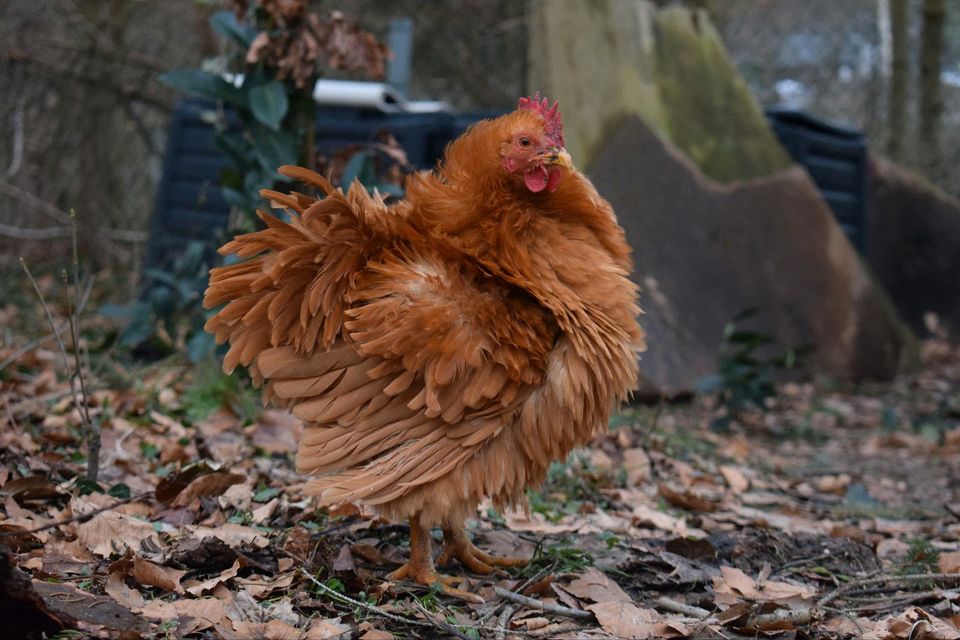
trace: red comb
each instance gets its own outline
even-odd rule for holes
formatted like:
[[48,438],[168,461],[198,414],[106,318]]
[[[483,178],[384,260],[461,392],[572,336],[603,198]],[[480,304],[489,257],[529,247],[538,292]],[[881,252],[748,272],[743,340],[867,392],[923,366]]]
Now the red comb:
[[558,102],[555,101],[551,108],[548,98],[544,97],[542,99],[538,91],[533,97],[524,97],[519,99],[517,108],[532,111],[542,116],[546,123],[546,135],[559,146],[564,147],[564,141],[561,116],[558,110]]

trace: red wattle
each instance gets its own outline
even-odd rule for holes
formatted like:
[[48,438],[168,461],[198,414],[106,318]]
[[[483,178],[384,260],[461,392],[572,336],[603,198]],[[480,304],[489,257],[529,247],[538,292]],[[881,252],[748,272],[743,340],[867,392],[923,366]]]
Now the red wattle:
[[527,188],[532,192],[537,193],[542,191],[548,187],[549,176],[547,170],[543,167],[537,167],[524,173],[524,181]]
[[563,169],[555,168],[549,172],[549,174],[547,186],[547,190],[552,193],[557,189],[563,176]]

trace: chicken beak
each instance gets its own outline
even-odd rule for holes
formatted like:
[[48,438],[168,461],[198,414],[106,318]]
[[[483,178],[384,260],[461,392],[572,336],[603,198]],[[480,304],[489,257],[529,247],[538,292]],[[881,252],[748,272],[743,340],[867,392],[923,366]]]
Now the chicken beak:
[[573,165],[571,157],[565,148],[559,147],[549,148],[546,158],[547,165],[548,164],[559,166],[568,170],[573,170]]

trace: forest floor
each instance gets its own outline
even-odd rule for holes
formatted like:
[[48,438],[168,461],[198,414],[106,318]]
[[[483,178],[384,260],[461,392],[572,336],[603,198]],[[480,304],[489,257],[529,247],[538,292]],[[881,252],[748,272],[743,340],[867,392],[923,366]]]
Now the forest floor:
[[[483,598],[484,604],[467,603],[430,589],[384,578],[407,558],[407,528],[347,505],[334,511],[318,510],[291,462],[299,424],[281,411],[261,410],[248,387],[219,373],[214,362],[190,367],[175,358],[132,370],[121,364],[91,367],[84,381],[90,423],[100,426],[102,445],[97,483],[85,481],[84,415],[78,410],[65,375],[64,355],[52,341],[19,350],[24,343],[7,334],[0,346],[0,380],[0,606],[9,637],[236,638],[718,638],[758,637],[939,639],[960,638],[960,348],[940,339],[922,344],[923,367],[886,384],[787,383],[765,407],[738,417],[723,433],[710,428],[719,408],[714,397],[626,409],[591,445],[554,466],[544,487],[530,495],[530,516],[481,508],[470,527],[475,543],[494,554],[531,556],[529,566],[493,576],[472,575],[457,564],[446,571],[466,577],[465,587]],[[42,329],[15,305],[0,309],[0,324]]]

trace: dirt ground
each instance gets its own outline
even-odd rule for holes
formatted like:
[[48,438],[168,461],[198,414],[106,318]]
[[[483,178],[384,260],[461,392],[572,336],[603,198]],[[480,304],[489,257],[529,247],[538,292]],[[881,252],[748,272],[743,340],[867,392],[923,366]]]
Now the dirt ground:
[[[490,553],[531,556],[530,565],[501,575],[475,576],[456,564],[444,570],[465,577],[464,587],[482,597],[484,604],[468,603],[421,586],[384,579],[407,557],[407,529],[349,505],[333,511],[318,511],[291,464],[299,424],[283,412],[259,409],[245,385],[218,375],[210,366],[190,367],[171,361],[130,371],[118,365],[95,367],[88,379],[86,412],[103,433],[97,485],[83,480],[85,419],[74,405],[57,349],[46,343],[24,353],[0,372],[0,588],[0,608],[15,637],[202,638],[682,638],[960,638],[960,349],[943,339],[923,343],[923,367],[886,384],[787,383],[759,410],[742,412],[722,431],[711,427],[720,407],[713,397],[625,409],[590,446],[555,465],[544,488],[530,494],[530,513],[499,513],[483,505],[471,525],[475,542]],[[17,349],[0,349],[0,362]]]

